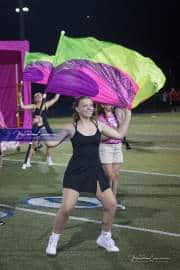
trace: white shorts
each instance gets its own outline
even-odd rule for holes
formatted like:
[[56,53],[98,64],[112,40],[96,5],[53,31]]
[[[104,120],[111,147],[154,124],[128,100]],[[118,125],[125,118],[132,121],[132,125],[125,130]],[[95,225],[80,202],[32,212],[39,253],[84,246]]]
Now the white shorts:
[[102,164],[122,163],[123,163],[123,156],[122,149],[122,145],[121,143],[117,144],[105,144],[101,143],[99,147],[99,152],[100,160]]

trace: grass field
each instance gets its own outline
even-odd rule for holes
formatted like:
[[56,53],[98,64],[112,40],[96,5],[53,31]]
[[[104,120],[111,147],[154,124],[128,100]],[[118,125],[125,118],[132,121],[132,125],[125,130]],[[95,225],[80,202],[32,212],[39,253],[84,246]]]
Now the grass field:
[[[163,113],[161,114],[138,114],[133,116],[128,136],[132,149],[127,151],[124,147],[124,162],[119,180],[118,199],[122,199],[127,208],[127,211],[117,210],[113,228],[113,236],[121,250],[118,254],[111,254],[97,247],[95,242],[100,230],[101,209],[97,208],[89,209],[75,209],[71,218],[65,228],[58,254],[55,258],[46,257],[45,250],[54,215],[57,209],[48,207],[32,206],[24,203],[23,199],[47,196],[60,196],[62,189],[62,179],[65,168],[71,154],[71,144],[65,143],[53,150],[53,157],[55,164],[52,168],[48,168],[45,162],[44,148],[33,156],[33,166],[25,171],[20,170],[26,147],[21,147],[20,153],[7,154],[4,158],[3,166],[0,170],[0,213],[8,212],[12,216],[1,218],[7,223],[0,227],[0,270],[111,270],[159,270],[163,269],[174,270],[180,270],[180,143],[180,113]],[[51,125],[55,128],[59,127],[60,123],[68,121],[68,119],[51,119]]]

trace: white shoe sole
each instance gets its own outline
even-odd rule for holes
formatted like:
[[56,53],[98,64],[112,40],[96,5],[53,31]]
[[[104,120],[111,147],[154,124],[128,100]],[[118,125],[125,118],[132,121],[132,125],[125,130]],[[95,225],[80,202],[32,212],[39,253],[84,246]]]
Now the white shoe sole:
[[96,245],[97,243],[98,247],[104,248],[107,252],[119,252],[121,250],[117,249],[119,250],[108,250],[107,247],[106,247],[97,241],[96,240]]
[[27,168],[27,164],[23,164],[21,168],[23,169],[21,170],[25,170]]
[[46,254],[49,256],[56,256],[58,254],[56,253],[52,253],[47,250],[49,249],[46,249]]
[[126,207],[123,205],[122,204],[118,204],[118,207],[122,210],[126,210]]
[[33,165],[24,163],[21,168],[24,170],[27,168],[29,168]]

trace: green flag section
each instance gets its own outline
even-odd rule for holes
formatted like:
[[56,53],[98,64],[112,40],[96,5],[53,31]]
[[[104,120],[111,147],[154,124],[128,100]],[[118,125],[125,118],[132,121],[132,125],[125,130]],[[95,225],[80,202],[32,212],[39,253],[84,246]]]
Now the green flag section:
[[52,65],[54,56],[51,56],[43,53],[35,52],[33,53],[27,53],[25,57],[25,68],[23,74],[23,80],[33,82],[33,83],[44,84],[46,85],[48,81],[52,68],[53,64]]
[[49,55],[44,53],[36,52],[28,52],[27,54],[26,52],[25,59],[25,66],[27,66],[29,64],[36,62],[43,61],[51,63],[53,63],[53,59],[54,57],[53,55]]
[[130,74],[132,78],[136,81],[140,88],[135,97],[132,104],[132,108],[137,106],[144,101],[153,95],[161,89],[165,83],[165,77],[163,73],[159,67],[149,58],[144,56],[133,50],[124,47],[120,45],[114,44],[109,42],[101,41],[91,37],[83,38],[71,38],[61,34],[56,52],[54,58],[53,65],[56,67],[66,61],[74,59],[83,59],[90,60],[97,63],[102,63],[111,65],[120,69]]

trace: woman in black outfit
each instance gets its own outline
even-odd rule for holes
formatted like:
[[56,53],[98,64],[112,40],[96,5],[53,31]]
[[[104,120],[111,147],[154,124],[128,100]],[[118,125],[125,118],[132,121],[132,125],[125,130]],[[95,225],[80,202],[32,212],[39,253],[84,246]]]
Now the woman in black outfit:
[[[53,228],[46,251],[47,255],[56,255],[57,245],[64,226],[68,219],[71,211],[74,208],[79,196],[80,192],[86,192],[95,193],[97,198],[100,200],[103,206],[102,231],[96,242],[98,246],[104,247],[108,252],[117,252],[119,249],[111,237],[111,228],[113,219],[116,209],[116,200],[109,185],[109,182],[104,173],[99,157],[99,147],[101,136],[101,134],[118,139],[123,137],[126,133],[130,121],[131,115],[130,111],[127,110],[125,120],[123,124],[121,122],[121,128],[115,130],[103,123],[96,121],[94,117],[94,105],[92,100],[87,97],[81,97],[76,100],[74,107],[75,111],[74,119],[73,123],[65,125],[61,134],[60,142],[47,142],[47,145],[53,147],[60,143],[68,136],[70,136],[73,149],[73,154],[65,172],[63,183],[63,199],[61,207],[58,211],[55,218]],[[118,109],[117,111],[117,120],[118,118]]]
[[[42,93],[38,92],[39,93],[34,94],[34,103],[32,104],[24,104],[22,98],[21,94],[20,97],[20,107],[25,110],[32,110],[33,114],[33,120],[32,125],[33,127],[32,131],[37,129],[37,126],[39,126],[39,128],[45,127],[47,133],[51,134],[52,132],[52,130],[49,125],[47,115],[47,110],[52,106],[58,101],[60,95],[58,94],[55,95],[52,99],[45,102],[42,108],[42,110],[40,113],[41,102],[42,104],[43,97]],[[31,167],[31,157],[33,152],[33,148],[34,150],[38,147],[36,146],[37,142],[33,142],[33,146],[30,151],[27,162],[27,167]],[[52,167],[53,163],[51,156],[49,147],[47,147],[46,152],[46,153],[47,164]]]

